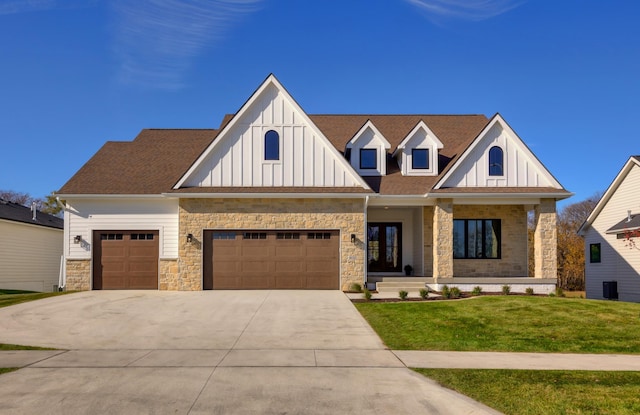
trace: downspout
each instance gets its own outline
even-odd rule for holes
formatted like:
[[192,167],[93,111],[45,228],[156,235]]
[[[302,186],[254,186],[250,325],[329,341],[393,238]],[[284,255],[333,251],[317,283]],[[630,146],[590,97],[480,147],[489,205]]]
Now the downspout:
[[[63,291],[66,286],[66,253],[68,241],[68,238],[64,238],[63,245],[63,252],[61,256],[60,270],[59,275],[58,290]],[[66,219],[64,222],[64,228],[63,235],[69,234],[66,231],[68,225]],[[66,217],[67,208],[66,204],[64,203],[63,208]],[[55,197],[58,203],[62,204],[59,197]]]
[[364,286],[368,288],[367,285],[368,281],[367,264],[368,266],[367,259],[367,223],[368,219],[367,217],[368,209],[368,205],[370,196],[365,196],[364,211],[364,235],[363,239],[364,247],[363,251],[364,261],[363,260],[364,268]]

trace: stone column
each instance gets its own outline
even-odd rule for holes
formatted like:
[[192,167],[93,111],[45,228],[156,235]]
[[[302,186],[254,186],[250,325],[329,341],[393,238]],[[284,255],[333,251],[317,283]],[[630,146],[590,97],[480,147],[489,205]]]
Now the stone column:
[[436,283],[439,278],[453,278],[453,199],[437,199],[434,207],[433,222],[433,277]]
[[557,277],[557,252],[556,203],[555,199],[541,199],[540,204],[535,207],[534,253],[534,277],[556,279]]

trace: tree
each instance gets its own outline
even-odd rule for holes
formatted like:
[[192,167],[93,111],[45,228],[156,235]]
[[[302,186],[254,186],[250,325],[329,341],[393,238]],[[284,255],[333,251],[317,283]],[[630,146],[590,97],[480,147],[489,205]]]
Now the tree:
[[579,291],[584,289],[584,272],[585,256],[584,239],[577,232],[580,227],[584,222],[595,207],[601,197],[601,193],[597,193],[582,201],[568,205],[559,212],[557,220],[557,247],[558,269],[558,286],[566,290],[577,290]]
[[25,206],[30,206],[33,201],[36,201],[30,194],[22,192],[18,192],[10,190],[0,190],[0,199]]
[[65,201],[58,200],[52,191],[52,194],[47,195],[45,199],[42,204],[41,211],[55,216],[61,216],[64,208]]
[[42,212],[61,217],[64,206],[64,201],[58,201],[53,192],[44,199],[32,197],[29,193],[22,192],[18,192],[11,190],[0,190],[0,199],[28,207],[31,207],[32,203],[36,202],[36,208]]

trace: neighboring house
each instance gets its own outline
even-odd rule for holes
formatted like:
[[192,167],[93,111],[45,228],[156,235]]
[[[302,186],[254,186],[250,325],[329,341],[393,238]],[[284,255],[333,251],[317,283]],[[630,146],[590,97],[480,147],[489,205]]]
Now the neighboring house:
[[619,299],[625,301],[640,302],[640,237],[633,237],[640,229],[640,156],[633,156],[626,163],[581,227],[578,233],[585,238],[585,275],[586,297],[594,299]]
[[57,291],[59,282],[61,262],[63,251],[63,219],[14,203],[0,199],[0,289],[7,289],[37,291],[46,292]]
[[[439,288],[443,283],[469,290],[478,285],[495,292],[507,283],[516,291],[532,287],[541,292],[553,291],[556,281],[556,201],[571,196],[498,114],[489,119],[482,115],[308,115],[271,74],[237,112],[224,118],[218,130],[144,130],[131,142],[107,142],[57,193],[67,201],[65,216],[65,244],[67,288],[80,290],[141,288],[172,290],[293,288],[297,289],[349,289],[352,283],[385,284],[396,282]],[[527,214],[535,211],[535,277],[528,275]],[[412,276],[404,277],[405,265],[412,265]]]

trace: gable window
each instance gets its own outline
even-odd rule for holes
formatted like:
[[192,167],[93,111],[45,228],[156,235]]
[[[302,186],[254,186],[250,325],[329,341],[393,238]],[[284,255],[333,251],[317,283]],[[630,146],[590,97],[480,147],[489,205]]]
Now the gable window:
[[377,149],[360,149],[360,169],[377,169]]
[[489,176],[504,176],[503,150],[497,146],[493,146],[489,151]]
[[264,160],[280,160],[279,143],[280,145],[279,135],[276,131],[270,130],[265,134],[264,147]]
[[412,169],[429,169],[429,149],[412,149]]
[[465,259],[497,259],[501,258],[501,221],[497,219],[454,219],[453,224],[453,244],[454,258]]
[[601,261],[601,245],[600,243],[596,243],[594,244],[590,244],[590,263],[600,263]]

